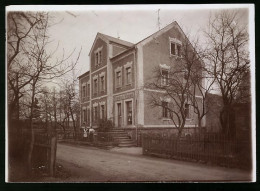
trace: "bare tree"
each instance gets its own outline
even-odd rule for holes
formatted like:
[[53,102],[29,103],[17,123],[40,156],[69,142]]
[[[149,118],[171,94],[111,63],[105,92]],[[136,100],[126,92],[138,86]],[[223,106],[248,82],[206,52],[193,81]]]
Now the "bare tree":
[[16,119],[19,119],[19,100],[24,94],[24,89],[33,79],[30,73],[30,63],[24,54],[24,52],[27,52],[27,45],[31,43],[31,34],[33,30],[40,27],[45,21],[46,17],[46,13],[40,12],[35,13],[27,12],[28,13],[20,12],[9,12],[7,15],[7,65],[8,77],[7,75],[8,81],[8,104],[9,102],[8,116],[10,117],[14,115]]
[[229,135],[234,135],[234,129],[229,125],[230,121],[229,117],[231,112],[232,105],[236,100],[239,88],[243,80],[244,76],[248,71],[250,66],[249,65],[248,37],[247,26],[241,23],[241,19],[238,12],[234,11],[221,11],[216,14],[212,17],[209,20],[208,30],[205,32],[207,39],[208,48],[206,62],[211,66],[208,72],[215,80],[221,93],[224,106],[220,114],[220,120],[223,132]]
[[[48,13],[23,13],[16,15],[16,13],[10,14],[8,21],[10,25],[10,37],[8,40],[9,49],[8,47],[8,74],[10,90],[13,94],[12,95],[16,94],[14,97],[14,102],[19,101],[20,95],[20,91],[22,88],[27,92],[30,99],[28,105],[30,109],[30,113],[29,117],[31,133],[31,140],[28,158],[28,169],[31,170],[31,161],[34,139],[33,127],[34,109],[36,97],[40,92],[43,84],[51,80],[61,77],[73,69],[77,63],[81,52],[72,64],[67,62],[71,57],[75,50],[66,57],[64,52],[63,55],[59,60],[54,58],[57,49],[51,51],[47,48],[51,42],[48,30],[51,24],[50,18]],[[24,80],[22,85],[16,82],[13,77],[15,73],[22,74],[21,77]],[[21,32],[17,30],[24,25],[28,25],[30,29],[21,29]],[[19,24],[21,15],[26,20]],[[36,21],[32,22],[30,19],[36,17]],[[15,65],[18,70],[14,71]],[[14,36],[11,35],[13,30],[14,32]],[[12,85],[16,83],[19,85],[14,86]],[[11,44],[14,39],[15,43]],[[27,38],[26,41],[23,39]],[[22,72],[26,71],[26,73]]]
[[208,98],[208,94],[213,90],[213,85],[215,81],[215,79],[208,75],[207,71],[207,67],[203,60],[205,57],[205,50],[204,50],[199,42],[199,39],[197,38],[191,42],[190,43],[189,38],[186,38],[184,42],[183,49],[183,61],[187,64],[185,65],[184,66],[187,74],[188,72],[190,76],[186,76],[187,80],[190,81],[191,86],[188,90],[188,95],[190,104],[194,110],[194,112],[197,116],[197,124],[200,131],[202,128],[202,121],[204,117],[205,117],[207,113],[206,106],[206,101],[209,102],[207,98]]

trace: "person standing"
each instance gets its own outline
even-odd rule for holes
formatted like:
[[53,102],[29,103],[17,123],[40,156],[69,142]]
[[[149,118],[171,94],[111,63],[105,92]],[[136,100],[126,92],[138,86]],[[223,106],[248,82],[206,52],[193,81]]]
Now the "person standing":
[[92,127],[92,125],[89,130],[89,137],[91,142],[93,142],[94,134],[95,131]]

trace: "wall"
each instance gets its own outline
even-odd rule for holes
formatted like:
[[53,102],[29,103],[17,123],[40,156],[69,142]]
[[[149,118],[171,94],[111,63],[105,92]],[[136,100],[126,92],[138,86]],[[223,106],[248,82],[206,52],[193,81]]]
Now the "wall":
[[[144,126],[151,125],[155,126],[158,125],[165,126],[169,125],[174,126],[174,124],[170,118],[164,118],[163,115],[162,107],[158,106],[154,107],[150,103],[152,99],[151,96],[158,98],[159,101],[160,97],[164,97],[163,94],[149,91],[145,90],[147,91],[144,91],[144,114],[145,112],[144,119]],[[185,123],[185,126],[197,126],[198,123],[197,116],[192,107],[190,108],[190,112],[191,116],[189,120],[188,118]],[[177,122],[177,117],[174,117],[175,122]],[[201,104],[199,105],[200,109],[202,107]]]

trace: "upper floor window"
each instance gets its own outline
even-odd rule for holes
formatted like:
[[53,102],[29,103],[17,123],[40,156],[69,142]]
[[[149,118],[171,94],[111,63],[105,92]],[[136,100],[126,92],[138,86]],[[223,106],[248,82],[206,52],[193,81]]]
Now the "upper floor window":
[[181,41],[180,41],[175,38],[170,38],[170,54],[172,55],[181,57],[182,55],[182,45]]
[[168,118],[168,102],[164,101],[162,103],[162,117],[167,118]]
[[97,66],[101,64],[102,64],[102,48],[104,47],[102,47],[98,48],[95,52],[95,66]]
[[132,80],[132,74],[131,76],[132,72],[131,67],[127,67],[129,68],[126,68],[126,84],[131,84]]
[[87,87],[87,97],[91,96],[90,95],[90,84],[88,82]]
[[168,85],[168,79],[169,77],[168,70],[166,70],[162,69],[161,72],[161,85],[165,85],[164,86]]
[[101,85],[100,83],[101,87],[100,86],[101,90],[101,91],[105,91],[105,83],[104,78],[105,80],[104,76],[102,76],[100,77],[100,81]]
[[125,79],[124,77],[125,81],[126,86],[127,85],[132,83],[132,66],[133,62],[131,61],[129,62],[127,62],[124,66],[124,73]]
[[160,64],[161,79],[161,85],[164,86],[168,85],[169,83],[169,74],[170,66],[169,66],[165,64]]
[[117,71],[119,72],[116,72],[116,83],[117,87],[120,87],[121,85],[121,80],[122,76],[121,75],[121,71]]
[[104,92],[105,90],[105,72],[104,71],[99,74],[100,80],[100,92]]
[[98,80],[96,79],[94,79],[94,94],[97,94],[98,86]]

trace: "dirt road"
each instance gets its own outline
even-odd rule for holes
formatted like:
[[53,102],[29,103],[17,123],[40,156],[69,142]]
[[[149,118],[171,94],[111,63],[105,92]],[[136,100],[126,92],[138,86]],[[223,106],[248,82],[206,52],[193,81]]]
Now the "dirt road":
[[91,147],[77,146],[62,144],[58,144],[57,155],[57,161],[70,171],[71,177],[64,181],[73,182],[124,182],[155,181],[157,182],[172,181],[233,181],[250,180],[250,173],[241,170],[216,167],[195,163],[164,159],[156,158],[155,157],[127,155],[128,154],[118,153]]

